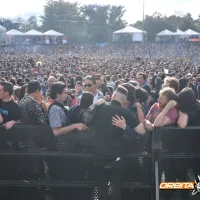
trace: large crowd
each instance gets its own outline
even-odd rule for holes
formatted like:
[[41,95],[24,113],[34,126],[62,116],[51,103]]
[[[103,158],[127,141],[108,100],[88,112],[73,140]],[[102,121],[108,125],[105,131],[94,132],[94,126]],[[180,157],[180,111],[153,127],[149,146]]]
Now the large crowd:
[[114,186],[111,199],[121,200],[120,185],[122,170],[123,150],[122,137],[123,133],[130,134],[138,134],[142,135],[156,127],[160,127],[168,125],[176,125],[182,128],[194,125],[200,125],[200,48],[199,44],[179,43],[175,44],[156,44],[110,45],[103,47],[87,45],[47,46],[36,46],[0,47],[0,124],[9,129],[19,124],[28,125],[50,125],[53,133],[56,137],[61,135],[72,134],[74,129],[80,131],[90,129],[93,125],[93,144],[95,155],[96,176],[98,180],[99,200],[107,199],[107,191],[108,181],[104,176],[104,170],[108,168],[116,169]]
[[[91,109],[91,105],[100,104],[106,102],[111,102],[115,90],[120,86],[124,87],[128,94],[126,101],[122,106],[134,114],[139,121],[147,129],[151,129],[155,126],[162,126],[170,124],[176,124],[181,127],[185,127],[188,125],[198,125],[200,115],[198,107],[200,96],[200,59],[200,45],[187,44],[171,44],[161,45],[157,44],[139,45],[112,45],[101,47],[86,45],[46,47],[48,46],[36,46],[2,47],[0,50],[0,77],[1,81],[0,94],[1,124],[9,128],[16,124],[20,123],[28,125],[45,124],[50,124],[53,130],[71,124],[75,124],[74,128],[81,130],[86,128],[86,120],[83,116]],[[66,116],[62,115],[56,111],[56,106],[51,106],[58,102],[56,99],[65,94],[60,101],[64,107]],[[60,124],[54,124],[59,119]],[[60,89],[63,83],[64,90]],[[72,61],[75,56],[76,62]],[[115,122],[120,124],[120,120]],[[34,110],[30,112],[31,107]]]

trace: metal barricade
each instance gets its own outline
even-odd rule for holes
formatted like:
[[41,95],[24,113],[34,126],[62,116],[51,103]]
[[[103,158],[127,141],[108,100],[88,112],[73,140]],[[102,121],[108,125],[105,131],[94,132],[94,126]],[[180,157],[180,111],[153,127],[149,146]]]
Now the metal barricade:
[[194,182],[200,174],[200,169],[199,171],[200,163],[200,147],[199,143],[200,139],[200,127],[189,127],[182,129],[175,127],[165,127],[161,128],[156,128],[156,152],[155,163],[158,163],[157,175],[156,180],[158,183],[156,186],[156,190],[158,194],[156,200],[185,200],[200,199],[200,194],[192,195],[192,190],[159,190],[158,186],[161,182]]
[[[66,199],[71,200],[98,200],[98,191],[95,178],[96,174],[93,160],[92,137],[93,137],[92,128],[85,132],[73,132],[65,136],[55,137],[52,132],[50,126],[16,126],[11,129],[6,131],[4,127],[0,127],[0,199],[11,200],[17,199],[24,200],[62,200]],[[143,136],[124,136],[124,155],[125,155],[123,171],[122,194],[122,199],[129,200],[135,199],[140,200],[155,200],[154,193],[155,189],[154,184],[154,164],[152,147],[155,142],[151,142],[154,134],[149,133]]]

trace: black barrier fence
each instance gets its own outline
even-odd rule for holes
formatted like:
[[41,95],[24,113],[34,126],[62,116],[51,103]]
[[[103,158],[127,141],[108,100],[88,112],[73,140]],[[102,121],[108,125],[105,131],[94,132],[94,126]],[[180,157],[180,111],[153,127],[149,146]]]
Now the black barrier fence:
[[[0,200],[12,200],[16,199],[25,200],[98,200],[99,197],[96,180],[96,169],[94,165],[94,159],[92,145],[92,128],[85,132],[74,132],[65,136],[55,137],[49,126],[16,126],[10,130],[0,127]],[[197,177],[198,173],[198,166],[200,159],[198,141],[198,134],[199,128],[194,128],[181,129],[169,127],[155,129],[152,133],[148,133],[143,136],[132,136],[124,135],[124,162],[122,184],[122,199],[125,200],[159,200],[172,199],[176,200],[181,199],[200,199],[200,195],[192,196],[190,191],[159,191],[159,186],[161,179],[165,175],[165,181],[175,182],[176,181],[194,181]],[[110,194],[111,187],[107,192]]]
[[[162,179],[166,182],[193,182],[197,179],[200,174],[200,147],[199,143],[200,139],[200,127],[189,127],[185,129],[181,129],[174,127],[163,127],[165,128],[156,129],[154,133],[156,138],[155,158],[155,162],[158,167],[158,180],[159,184]],[[192,195],[192,190],[161,190],[159,191],[156,187],[157,193],[161,200],[176,200],[180,199],[181,200],[200,199],[200,194]]]

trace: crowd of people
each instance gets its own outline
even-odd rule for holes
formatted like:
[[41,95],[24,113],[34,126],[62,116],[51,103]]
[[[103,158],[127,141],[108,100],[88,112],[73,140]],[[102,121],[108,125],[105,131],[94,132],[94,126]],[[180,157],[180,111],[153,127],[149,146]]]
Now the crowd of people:
[[[150,44],[142,45],[138,44],[132,45],[110,45],[103,47],[99,47],[88,45],[57,46],[49,47],[43,46],[25,47],[0,47],[0,124],[9,129],[18,124],[29,125],[50,125],[55,136],[65,135],[70,133],[74,130],[87,130],[91,125],[94,126],[94,136],[93,143],[95,147],[96,159],[97,163],[102,163],[102,166],[106,166],[114,160],[119,164],[123,157],[123,146],[121,142],[122,136],[124,132],[131,134],[144,134],[156,127],[161,127],[167,125],[176,125],[182,128],[192,125],[200,125],[200,72],[200,46],[197,44]],[[106,188],[106,180],[102,179],[102,169],[98,164],[96,169],[100,170],[99,175],[100,183],[104,182],[100,187],[102,199],[107,195]],[[116,184],[116,191],[113,195],[114,200],[120,199],[120,184]],[[75,64],[72,58],[76,58]],[[108,159],[108,155],[113,157]],[[120,180],[119,176],[116,180]]]
[[[167,44],[164,46],[156,44],[149,44],[144,46],[140,45],[129,45],[125,46],[115,45],[100,47],[82,45],[76,46],[67,46],[47,47],[43,46],[27,47],[2,47],[0,57],[1,77],[0,94],[1,124],[9,128],[18,123],[29,125],[44,124],[50,124],[56,136],[61,133],[54,130],[73,123],[69,130],[77,129],[81,130],[86,128],[85,120],[83,116],[89,111],[92,105],[111,101],[115,90],[120,86],[128,92],[126,101],[122,106],[130,111],[143,124],[145,128],[151,130],[155,126],[163,126],[169,124],[176,124],[182,128],[188,125],[198,125],[199,107],[198,99],[200,99],[199,52],[199,46],[192,44]],[[75,55],[78,61],[73,66],[71,58]],[[121,124],[120,120],[115,122]],[[63,134],[69,131],[62,131]]]

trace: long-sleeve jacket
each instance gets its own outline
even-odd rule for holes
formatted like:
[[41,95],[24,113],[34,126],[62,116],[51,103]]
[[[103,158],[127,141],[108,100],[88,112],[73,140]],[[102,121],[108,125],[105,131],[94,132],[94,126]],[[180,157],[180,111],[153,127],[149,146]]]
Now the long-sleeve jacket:
[[42,125],[47,124],[47,120],[40,106],[34,98],[29,95],[27,95],[20,101],[19,105],[20,111],[20,119],[22,124],[27,125]]

